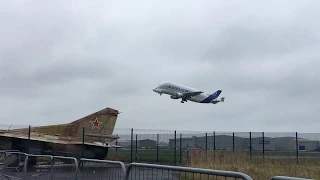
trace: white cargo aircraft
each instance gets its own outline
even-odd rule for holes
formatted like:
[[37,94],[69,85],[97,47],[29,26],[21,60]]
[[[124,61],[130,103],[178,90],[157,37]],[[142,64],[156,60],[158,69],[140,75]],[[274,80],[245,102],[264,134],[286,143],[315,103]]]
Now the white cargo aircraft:
[[171,82],[165,81],[166,82],[162,82],[159,86],[152,90],[155,92],[160,94],[166,94],[171,95],[170,98],[173,99],[177,99],[182,98],[181,103],[187,102],[187,100],[188,100],[199,103],[211,103],[215,104],[219,102],[224,102],[224,97],[223,97],[219,100],[217,99],[220,94],[223,91],[219,90],[217,91],[212,94],[203,94],[205,93],[196,89],[192,88],[186,86]]

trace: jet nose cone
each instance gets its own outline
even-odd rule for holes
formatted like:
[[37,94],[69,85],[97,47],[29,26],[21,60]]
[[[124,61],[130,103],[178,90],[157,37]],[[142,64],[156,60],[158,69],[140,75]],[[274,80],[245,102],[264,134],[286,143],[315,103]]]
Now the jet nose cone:
[[161,90],[160,90],[156,88],[152,90],[155,92],[160,93],[161,93]]

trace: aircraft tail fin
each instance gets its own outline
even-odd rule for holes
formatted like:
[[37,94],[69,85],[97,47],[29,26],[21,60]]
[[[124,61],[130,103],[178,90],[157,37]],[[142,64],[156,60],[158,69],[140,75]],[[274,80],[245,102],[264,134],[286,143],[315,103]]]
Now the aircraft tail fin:
[[212,94],[212,98],[215,99],[218,97],[219,97],[220,93],[221,95],[222,90],[219,90],[217,91]]
[[85,134],[94,134],[107,135],[111,135],[113,132],[117,119],[119,113],[116,109],[106,108],[101,110],[84,117],[72,122],[68,124],[69,129],[65,129],[64,135],[69,134],[71,135],[77,132],[77,134],[82,133],[83,126],[85,130]]
[[35,127],[32,128],[32,132],[36,132],[53,136],[58,136],[62,140],[72,141],[75,140],[81,140],[83,135],[83,127],[84,129],[85,140],[90,142],[95,141],[100,141],[105,140],[112,141],[117,138],[112,135],[117,119],[119,111],[111,108],[106,108],[101,110],[69,123],[65,124],[61,124],[45,126]]

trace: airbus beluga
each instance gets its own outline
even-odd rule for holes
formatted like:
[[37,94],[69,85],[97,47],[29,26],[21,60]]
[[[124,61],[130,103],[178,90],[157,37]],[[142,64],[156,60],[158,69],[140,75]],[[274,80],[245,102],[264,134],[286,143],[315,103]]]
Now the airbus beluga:
[[164,94],[170,95],[171,100],[172,99],[180,99],[181,97],[181,103],[187,102],[188,100],[199,103],[211,103],[215,104],[220,102],[224,102],[224,97],[219,98],[221,99],[217,99],[221,93],[222,92],[221,90],[217,90],[217,91],[211,94],[207,94],[199,90],[189,87],[179,84],[172,82],[166,81],[161,83],[158,87],[154,88],[153,91],[161,95]]

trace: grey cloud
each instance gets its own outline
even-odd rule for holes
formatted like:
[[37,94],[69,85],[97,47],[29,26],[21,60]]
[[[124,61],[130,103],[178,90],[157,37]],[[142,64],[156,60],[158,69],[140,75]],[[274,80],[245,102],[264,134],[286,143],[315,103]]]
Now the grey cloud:
[[[0,80],[1,84],[1,90],[2,94],[10,95],[14,95],[25,96],[31,95],[31,97],[39,96],[44,89],[42,89],[48,87],[50,88],[72,82],[77,81],[85,80],[98,81],[102,81],[111,78],[114,74],[112,63],[108,65],[107,61],[97,62],[90,62],[90,60],[85,61],[80,64],[78,62],[65,60],[54,63],[50,65],[38,68],[31,72],[25,71],[14,71],[3,69],[1,74],[3,75]],[[87,86],[84,83],[83,86]]]
[[83,78],[95,80],[104,79],[108,77],[114,76],[112,68],[108,65],[108,61],[97,63],[90,63],[90,60],[86,60],[89,62],[84,62],[83,64],[79,64],[76,62],[71,63],[67,63],[61,62],[53,65],[47,68],[39,69],[32,75],[32,82],[43,84],[52,84],[74,80]]
[[270,28],[266,29],[262,28],[255,29],[248,27],[244,27],[238,24],[238,25],[224,29],[221,33],[217,35],[217,38],[212,40],[213,43],[206,54],[203,58],[209,60],[215,59],[230,60],[230,59],[240,61],[244,58],[252,58],[250,57],[258,58],[262,57],[265,58],[281,56],[294,51],[298,51],[303,48],[307,48],[317,44],[318,42],[312,35],[302,29],[298,27],[287,26]]
[[[5,124],[7,119],[23,119],[25,124],[52,124],[68,122],[108,106],[122,111],[116,128],[145,128],[220,131],[316,131],[319,124],[316,120],[318,111],[319,71],[319,24],[317,20],[317,2],[287,1],[261,2],[243,1],[228,3],[205,1],[194,4],[190,2],[143,1],[124,6],[120,1],[70,4],[46,3],[29,3],[23,6],[12,1],[10,6],[1,1],[1,7],[8,7],[0,17],[0,22],[5,25],[0,30],[0,37],[4,43],[0,44],[1,108],[5,113],[0,115],[0,124]],[[168,96],[155,94],[152,89],[165,79],[198,88],[210,94],[221,88],[227,100],[222,104],[213,105],[190,103],[181,104],[178,100],[172,100]],[[24,113],[16,113],[16,109],[20,109]]]

